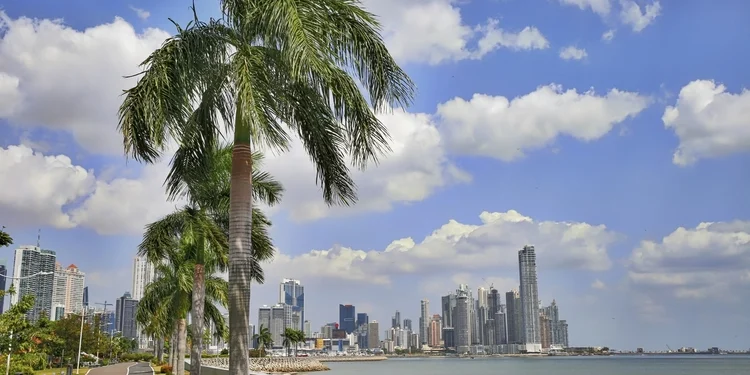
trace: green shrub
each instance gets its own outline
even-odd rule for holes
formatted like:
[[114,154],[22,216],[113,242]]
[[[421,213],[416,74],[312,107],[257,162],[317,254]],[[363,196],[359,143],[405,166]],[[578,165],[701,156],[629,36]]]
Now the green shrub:
[[220,353],[220,355],[228,355],[229,353],[228,349],[224,348],[226,349],[222,349]]

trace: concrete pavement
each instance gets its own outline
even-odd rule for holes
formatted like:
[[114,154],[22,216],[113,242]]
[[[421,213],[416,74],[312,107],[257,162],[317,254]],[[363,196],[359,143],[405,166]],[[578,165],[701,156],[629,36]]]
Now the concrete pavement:
[[137,363],[131,362],[126,363],[121,363],[114,365],[99,367],[91,369],[87,375],[154,375],[153,371],[148,362],[141,362]]

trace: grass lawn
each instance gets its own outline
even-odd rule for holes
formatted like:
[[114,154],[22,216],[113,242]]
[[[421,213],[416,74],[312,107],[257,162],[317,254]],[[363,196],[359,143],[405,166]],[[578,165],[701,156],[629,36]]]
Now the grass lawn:
[[[65,368],[59,368],[47,369],[35,371],[35,374],[40,375],[58,375],[62,372],[66,371],[67,367],[63,367]],[[89,368],[85,367],[81,367],[79,375],[85,375]],[[73,375],[77,374],[76,373],[76,369],[74,366],[73,371]]]

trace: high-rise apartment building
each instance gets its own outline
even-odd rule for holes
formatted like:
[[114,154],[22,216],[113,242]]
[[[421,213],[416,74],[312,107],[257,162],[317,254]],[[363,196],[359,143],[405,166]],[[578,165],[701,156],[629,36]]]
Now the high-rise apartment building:
[[312,336],[311,322],[309,320],[305,320],[304,323],[304,327],[303,331],[305,336],[305,338],[311,338]]
[[539,326],[539,304],[535,248],[532,246],[526,246],[518,252],[519,268],[521,309],[522,313],[523,331],[523,343],[525,346],[525,351],[529,353],[537,353],[541,352],[541,340]]
[[430,320],[428,327],[428,339],[429,337],[428,345],[431,347],[436,348],[441,345],[442,337],[442,324],[440,315],[434,314]]
[[126,337],[130,339],[137,339],[139,333],[135,318],[137,308],[138,304],[138,300],[133,299],[131,293],[126,292],[116,300],[115,309],[115,329],[121,332],[123,337]]
[[57,262],[55,269],[52,296],[52,306],[64,306],[64,314],[69,314],[73,313],[78,314],[83,311],[83,307],[85,274],[77,268],[74,264],[64,267]]
[[292,328],[304,331],[305,312],[304,287],[299,280],[291,279],[282,279],[279,290],[279,303],[291,306],[292,316]]
[[286,328],[292,328],[292,307],[285,304],[279,304],[272,306],[263,306],[259,308],[258,319],[259,332],[262,327],[267,327],[271,334],[273,347],[282,347],[283,339],[283,335]]
[[508,343],[507,334],[505,307],[502,303],[501,299],[501,295],[497,289],[491,288],[488,297],[488,308],[487,312],[488,316],[488,320],[493,328],[492,332],[487,332],[487,344],[492,345],[503,345]]
[[33,322],[37,321],[41,316],[51,317],[52,311],[52,299],[54,280],[54,275],[56,260],[56,254],[54,251],[44,250],[37,246],[22,246],[15,250],[13,279],[12,283],[16,292],[11,298],[11,304],[15,304],[22,298],[27,295],[35,296],[33,308],[26,315],[27,319]]
[[[5,289],[6,291],[6,283],[7,271],[6,262],[3,258],[3,260],[0,260],[0,289],[4,291]],[[1,315],[4,311],[4,304],[5,300],[4,295],[3,293],[1,296],[0,294],[0,313]]]
[[401,328],[401,315],[399,311],[397,309],[392,319],[392,328]]
[[155,280],[155,268],[153,264],[147,260],[146,256],[135,256],[133,264],[133,276],[132,295],[132,299],[141,300],[145,292],[146,286]]
[[520,294],[516,288],[506,293],[506,312],[507,330],[508,344],[523,344],[523,324]]
[[379,325],[377,321],[373,320],[368,324],[368,328],[367,347],[370,349],[380,348],[379,331]]
[[423,299],[420,303],[420,321],[419,319],[420,326],[420,330],[419,335],[422,346],[430,343],[429,339],[430,325],[431,321],[429,317],[429,300]]
[[559,319],[559,307],[554,299],[549,306],[541,308],[540,315],[540,333],[542,348],[548,348],[552,345],[564,347],[568,347],[568,342],[567,321]]
[[83,290],[83,294],[82,303],[84,307],[85,308],[89,306],[88,287],[89,286],[84,286]]
[[356,317],[355,306],[349,304],[345,305],[340,303],[339,308],[339,329],[345,330],[347,334],[351,334],[356,328]]

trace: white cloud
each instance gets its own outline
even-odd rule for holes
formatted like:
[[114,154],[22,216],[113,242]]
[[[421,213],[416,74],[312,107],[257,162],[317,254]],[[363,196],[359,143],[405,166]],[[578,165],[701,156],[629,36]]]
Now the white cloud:
[[694,228],[679,228],[659,241],[643,241],[638,248],[634,249],[627,264],[629,281],[635,286],[645,291],[658,292],[665,292],[677,298],[740,298],[739,292],[748,290],[750,286],[750,233],[750,221],[736,221],[734,222],[702,223]]
[[591,284],[591,288],[599,290],[603,290],[606,289],[606,284],[600,280],[598,279],[597,279]]
[[[464,23],[456,0],[365,0],[364,4],[366,8],[379,16],[383,26],[383,34],[389,49],[396,59],[402,62],[428,63],[433,65],[445,62],[471,58],[478,59],[498,48],[502,47],[514,50],[522,50],[547,48],[548,43],[539,30],[533,27],[527,27],[519,31],[510,31],[497,28],[498,20],[489,19],[485,25],[470,26]],[[472,41],[477,41],[477,48],[469,48]]]
[[142,20],[147,20],[150,16],[151,15],[149,11],[139,8],[132,6],[130,6],[130,9],[134,11],[138,17]]
[[581,60],[587,57],[588,55],[585,49],[581,49],[574,46],[568,46],[560,50],[559,57],[564,60]]
[[734,153],[750,151],[750,91],[744,89],[738,94],[727,92],[726,86],[707,80],[696,80],[686,85],[681,89],[675,105],[666,108],[662,118],[666,128],[673,129],[679,140],[679,144],[673,156],[673,163],[680,165],[689,165],[700,159],[719,157]]
[[536,91],[510,100],[506,97],[474,94],[469,102],[459,97],[439,105],[437,112],[441,119],[441,129],[451,150],[461,154],[487,156],[509,161],[522,157],[526,151],[540,148],[551,143],[560,135],[568,135],[583,141],[590,141],[600,138],[606,134],[617,124],[630,117],[634,117],[648,106],[650,99],[637,93],[613,89],[603,96],[598,95],[592,90],[580,94],[574,89],[565,90],[559,85],[552,84],[539,87]]
[[[445,270],[449,268],[455,276],[471,273],[480,278],[493,276],[502,270],[517,270],[517,250],[527,244],[536,245],[539,269],[564,269],[602,271],[609,269],[612,264],[606,248],[620,237],[603,225],[573,222],[536,221],[513,210],[505,212],[481,212],[479,224],[467,224],[450,220],[418,243],[412,237],[393,240],[384,250],[360,250],[340,245],[324,250],[315,250],[299,255],[279,254],[274,261],[267,266],[267,275],[271,280],[289,275],[301,278],[332,278],[365,283],[389,285],[394,277],[417,273],[422,278],[435,277],[445,277]],[[505,284],[499,278],[498,283]]]
[[64,206],[71,204],[93,191],[95,182],[92,172],[72,163],[71,159],[63,155],[45,156],[25,146],[10,146],[6,148],[0,148],[0,175],[3,182],[0,185],[0,224],[8,226],[19,227],[31,225],[47,225],[59,228],[70,228],[75,226],[75,221],[63,210]]
[[12,124],[25,127],[39,126],[70,132],[79,144],[88,151],[104,154],[122,154],[122,141],[116,130],[118,106],[121,102],[121,91],[133,85],[134,81],[123,77],[137,72],[138,65],[169,36],[165,31],[150,28],[139,34],[124,19],[116,18],[113,22],[79,31],[65,26],[61,21],[45,20],[34,20],[27,18],[11,19],[0,10],[0,115]]
[[117,178],[109,182],[95,176],[93,171],[74,164],[68,156],[62,155],[46,156],[23,145],[0,148],[0,174],[7,183],[0,184],[0,223],[17,227],[47,225],[57,228],[66,229],[81,226],[90,228],[101,234],[141,234],[144,225],[172,211],[178,203],[167,202],[162,185],[167,173],[166,163],[145,166],[134,178]]
[[614,37],[615,35],[615,31],[614,29],[610,29],[605,32],[602,35],[601,39],[606,42],[610,42]]
[[661,13],[661,6],[659,1],[653,1],[652,3],[645,5],[643,10],[639,4],[632,0],[620,0],[621,8],[620,18],[623,23],[630,26],[634,32],[640,32],[653,22]]
[[560,0],[561,3],[565,5],[576,6],[582,10],[591,9],[595,13],[603,17],[608,15],[611,9],[611,5],[610,0]]
[[415,202],[423,200],[430,196],[435,190],[452,183],[468,182],[471,177],[459,169],[447,159],[440,134],[428,115],[424,114],[412,114],[396,108],[392,113],[378,115],[390,132],[392,152],[381,159],[379,165],[372,165],[364,172],[352,170],[353,177],[358,187],[359,202],[351,207],[329,207],[323,202],[320,190],[315,184],[315,169],[298,141],[289,153],[276,156],[270,156],[264,168],[284,184],[286,190],[281,208],[289,211],[296,220],[310,220],[333,215],[340,215],[364,211],[386,211],[391,209],[393,204]]

